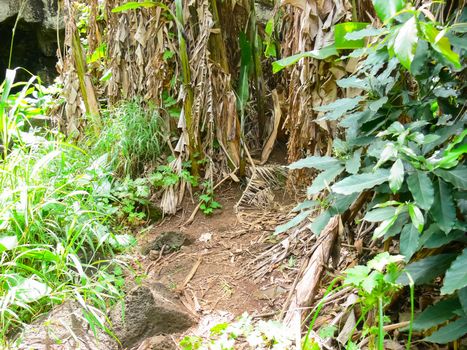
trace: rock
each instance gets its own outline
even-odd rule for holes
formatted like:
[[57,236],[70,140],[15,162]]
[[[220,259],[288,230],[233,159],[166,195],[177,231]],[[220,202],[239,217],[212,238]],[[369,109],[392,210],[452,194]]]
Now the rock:
[[61,11],[61,15],[58,19],[58,4],[57,0],[0,0],[0,22],[2,22],[9,18],[20,14],[21,18],[27,23],[31,23],[40,24],[41,30],[50,30],[55,31],[57,28],[57,20],[58,22],[58,29],[64,29],[63,12],[63,7]]
[[141,343],[144,339],[158,335],[165,334],[169,334],[183,331],[190,327],[193,323],[191,316],[185,311],[181,303],[175,299],[172,293],[160,283],[147,283],[135,288],[127,294],[123,302],[112,309],[110,316],[113,331],[121,343],[124,348],[130,348],[136,346]]
[[84,319],[81,307],[77,303],[67,302],[57,307],[47,315],[26,326],[24,330],[16,341],[19,345],[14,349],[23,350],[66,350],[87,349],[114,350],[118,349],[117,343],[109,335],[97,328],[95,336],[86,320]]
[[[9,62],[10,43],[12,38],[12,30],[16,25],[14,40],[12,62],[12,67],[23,67],[40,77],[43,83],[47,84],[52,83],[57,75],[56,67],[57,59],[56,53],[58,48],[57,37],[59,37],[62,44],[64,36],[64,20],[63,1],[59,13],[57,0],[0,0],[0,36],[2,43],[8,44],[8,49],[0,50],[0,81],[4,80],[4,74]],[[17,77],[16,81],[27,81],[30,77],[29,73],[17,71]],[[19,19],[16,23],[16,21],[19,15]]]
[[158,335],[160,336],[156,336],[149,338],[145,339],[137,349],[138,350],[176,350],[178,349],[174,341],[171,337],[162,335]]
[[168,231],[161,234],[155,239],[147,244],[143,246],[142,251],[141,249],[142,254],[147,255],[151,250],[160,251],[164,246],[164,252],[171,252],[179,250],[188,240],[185,234],[181,232],[172,231]]

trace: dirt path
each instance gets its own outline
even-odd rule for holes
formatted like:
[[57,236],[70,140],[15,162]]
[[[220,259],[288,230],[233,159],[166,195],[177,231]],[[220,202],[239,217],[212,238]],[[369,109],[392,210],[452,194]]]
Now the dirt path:
[[[255,258],[259,252],[276,243],[268,238],[271,238],[276,222],[260,219],[275,209],[253,210],[239,217],[235,214],[234,206],[242,191],[237,187],[226,186],[217,193],[216,197],[224,207],[209,218],[199,212],[193,223],[186,227],[180,227],[191,214],[194,205],[185,208],[177,215],[168,219],[139,237],[140,244],[143,245],[153,240],[162,233],[170,231],[180,231],[186,234],[189,242],[177,252],[160,256],[153,254],[142,258],[142,264],[149,280],[160,282],[178,294],[182,302],[197,319],[219,311],[225,311],[236,317],[247,311],[250,315],[273,315],[280,307],[280,294],[285,294],[287,286],[280,289],[281,293],[277,293],[277,281],[266,281],[262,283],[255,283],[251,278],[245,277],[245,266]],[[271,293],[273,286],[275,292]]]

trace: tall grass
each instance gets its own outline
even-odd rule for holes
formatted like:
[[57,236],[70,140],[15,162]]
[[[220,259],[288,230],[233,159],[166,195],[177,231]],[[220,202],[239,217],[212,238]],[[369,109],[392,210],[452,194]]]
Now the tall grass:
[[0,345],[15,333],[22,324],[29,322],[55,305],[71,299],[78,301],[83,308],[85,316],[91,325],[105,328],[106,318],[103,312],[112,300],[121,296],[118,286],[120,276],[112,270],[121,263],[112,258],[104,262],[102,257],[112,257],[115,249],[122,247],[122,236],[116,235],[110,229],[111,215],[115,212],[110,194],[112,184],[106,155],[93,159],[88,153],[69,143],[57,132],[49,132],[26,126],[28,119],[44,114],[44,99],[30,81],[18,94],[10,94],[15,71],[8,71],[7,80],[0,85],[2,93],[0,111],[2,130],[3,155],[0,159]]
[[165,131],[164,122],[155,107],[148,106],[140,99],[136,99],[129,101],[123,101],[115,108],[104,113],[103,120],[104,126],[100,134],[95,141],[94,151],[98,153],[107,153],[110,155],[116,170],[119,175],[126,176],[137,177],[145,171],[144,166],[148,164],[154,164],[164,151],[165,147],[165,140],[169,137],[164,135]]

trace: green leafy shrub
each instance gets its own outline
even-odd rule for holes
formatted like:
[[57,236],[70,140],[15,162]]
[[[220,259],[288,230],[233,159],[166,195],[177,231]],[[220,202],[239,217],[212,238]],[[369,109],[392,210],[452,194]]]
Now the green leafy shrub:
[[[354,51],[348,56],[362,59],[356,73],[337,82],[340,87],[360,89],[364,94],[349,98],[342,98],[328,105],[314,108],[321,113],[320,120],[336,121],[345,133],[345,140],[334,139],[332,157],[311,156],[289,165],[291,169],[310,168],[320,172],[308,189],[309,196],[325,191],[327,195],[323,202],[307,201],[301,207],[301,212],[288,227],[295,225],[307,217],[311,208],[323,204],[323,211],[313,222],[310,227],[315,234],[319,234],[333,215],[343,213],[361,193],[367,191],[373,194],[373,198],[366,208],[363,220],[379,223],[372,238],[386,240],[398,237],[401,253],[409,263],[397,282],[404,285],[429,283],[442,276],[441,295],[449,297],[451,309],[441,314],[438,307],[429,308],[418,317],[427,319],[429,313],[436,322],[414,322],[420,330],[441,327],[424,340],[444,344],[462,337],[467,331],[467,310],[465,302],[467,291],[467,277],[465,267],[467,256],[465,233],[466,229],[466,208],[467,170],[464,161],[467,150],[465,127],[466,123],[465,62],[460,59],[465,57],[466,44],[465,27],[466,10],[457,16],[458,22],[444,27],[430,20],[426,9],[416,9],[404,1],[385,1],[374,1],[376,11],[385,25],[380,29],[369,27],[361,30],[344,32],[337,42],[345,44],[345,40],[356,41],[366,37],[374,37],[371,45]],[[338,48],[334,47],[335,52],[328,48],[312,57],[335,55]],[[300,58],[295,57],[275,64],[278,70]]]
[[126,248],[135,242],[125,235],[114,234],[110,228],[111,217],[117,209],[111,204],[111,172],[105,155],[93,160],[89,154],[64,140],[63,136],[55,132],[39,132],[34,128],[25,127],[25,121],[42,113],[45,99],[37,97],[37,91],[27,83],[19,94],[11,94],[9,88],[13,85],[14,71],[8,71],[6,80],[0,87],[2,91],[0,111],[3,123],[1,131],[4,148],[3,156],[0,160],[0,265],[0,343],[12,336],[23,323],[28,322],[55,305],[71,299],[77,300],[83,308],[85,316],[91,324],[105,329],[106,309],[112,301],[121,296],[121,274],[115,273],[122,263],[112,258],[114,252]]

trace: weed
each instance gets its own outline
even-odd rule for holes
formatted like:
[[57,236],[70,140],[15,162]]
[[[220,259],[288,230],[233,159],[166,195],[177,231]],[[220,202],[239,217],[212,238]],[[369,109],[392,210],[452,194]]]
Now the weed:
[[207,181],[203,183],[205,190],[205,192],[199,196],[199,200],[201,204],[200,207],[201,211],[206,215],[210,215],[215,211],[213,210],[218,209],[222,208],[221,204],[218,202],[214,200],[214,193],[213,191],[211,182]]
[[120,203],[119,209],[116,216],[121,220],[125,220],[131,225],[137,226],[141,224],[146,217],[145,209],[149,204],[149,198],[151,193],[150,184],[147,178],[138,178],[133,180],[127,176],[123,181],[116,181],[116,185],[112,191],[112,195],[116,197]]
[[109,153],[112,161],[118,174],[132,177],[140,175],[144,172],[146,165],[155,164],[157,160],[163,153],[165,146],[163,121],[160,117],[156,108],[152,106],[146,106],[141,99],[133,99],[135,100],[122,102],[118,107],[104,114],[103,120],[104,126],[100,135],[93,136],[90,141],[95,143],[94,149],[98,154]]
[[166,188],[175,185],[183,180],[192,186],[197,186],[198,182],[197,177],[191,175],[189,168],[190,165],[186,163],[182,164],[182,169],[180,173],[178,173],[171,167],[167,165],[161,165],[157,167],[156,171],[149,175],[148,177],[152,185],[157,188]]

